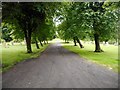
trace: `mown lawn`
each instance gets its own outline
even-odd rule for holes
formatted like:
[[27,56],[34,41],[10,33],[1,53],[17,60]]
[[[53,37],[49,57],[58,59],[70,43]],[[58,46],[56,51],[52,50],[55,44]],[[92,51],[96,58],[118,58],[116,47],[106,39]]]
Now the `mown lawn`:
[[14,65],[19,62],[23,61],[27,59],[34,58],[38,57],[40,54],[40,52],[44,51],[47,47],[49,45],[44,45],[44,47],[41,47],[40,45],[40,49],[36,49],[36,47],[33,43],[32,46],[33,53],[30,54],[26,53],[26,46],[24,45],[18,45],[10,46],[7,48],[0,46],[0,54],[2,57],[2,70],[3,72],[7,70]]
[[86,58],[86,59],[94,62],[98,64],[100,64],[107,67],[108,69],[112,69],[113,71],[118,72],[118,60],[119,62],[118,57],[118,46],[110,45],[105,45],[101,44],[102,51],[103,50],[105,51],[101,53],[95,53],[94,50],[95,47],[94,44],[83,43],[84,47],[85,48],[80,49],[82,48],[79,48],[79,46],[72,46],[75,45],[71,42],[67,44],[64,43],[62,44],[64,48],[65,48],[80,55],[81,57]]

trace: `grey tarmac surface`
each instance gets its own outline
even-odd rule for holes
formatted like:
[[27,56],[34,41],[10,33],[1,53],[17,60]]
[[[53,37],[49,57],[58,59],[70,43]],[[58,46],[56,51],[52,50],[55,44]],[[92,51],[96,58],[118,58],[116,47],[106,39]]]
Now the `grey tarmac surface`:
[[38,58],[34,59],[30,59],[26,61],[20,63],[15,66],[7,72],[2,74],[4,75],[2,77],[3,81],[2,84],[3,88],[117,88],[118,86],[118,74],[105,68],[101,66],[86,60],[80,57],[76,54],[67,50],[62,47],[61,47],[60,43],[54,43],[56,44],[51,44]]

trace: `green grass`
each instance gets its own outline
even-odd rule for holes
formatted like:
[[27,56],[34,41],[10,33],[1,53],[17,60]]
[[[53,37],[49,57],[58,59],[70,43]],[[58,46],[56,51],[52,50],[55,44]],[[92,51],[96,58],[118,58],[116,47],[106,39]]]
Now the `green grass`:
[[82,49],[77,46],[72,46],[74,45],[71,41],[69,44],[65,44],[65,43],[62,44],[64,48],[65,48],[80,55],[81,57],[86,58],[86,59],[96,63],[99,64],[100,64],[107,67],[108,69],[112,69],[113,71],[118,72],[118,60],[119,62],[118,57],[118,46],[111,45],[105,46],[106,45],[101,45],[102,50],[104,50],[104,52],[99,53],[95,53],[94,50],[95,47],[94,44],[83,43],[84,47],[83,49],[82,47]]
[[27,52],[26,54],[26,46],[24,45],[19,45],[9,46],[9,48],[6,48],[1,46],[0,45],[0,49],[1,47],[3,48],[1,49],[0,50],[0,55],[2,55],[2,70],[3,72],[7,70],[13,66],[17,63],[31,58],[35,58],[39,56],[40,54],[40,52],[44,51],[47,47],[49,45],[44,45],[44,47],[41,47],[40,45],[40,49],[36,49],[36,47],[33,43],[32,46],[33,53],[28,54]]

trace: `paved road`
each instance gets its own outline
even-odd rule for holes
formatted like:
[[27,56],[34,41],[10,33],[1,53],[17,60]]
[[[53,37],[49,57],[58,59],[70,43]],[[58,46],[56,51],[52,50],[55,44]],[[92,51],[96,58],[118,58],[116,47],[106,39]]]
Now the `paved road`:
[[76,54],[69,51],[65,49],[58,43],[54,44],[51,44],[41,55],[41,56],[35,59],[28,60],[24,62],[22,62],[18,64],[13,68],[7,72],[3,74],[3,88],[113,88],[118,87],[118,77],[117,73],[115,73],[103,67],[90,62],[80,57]]

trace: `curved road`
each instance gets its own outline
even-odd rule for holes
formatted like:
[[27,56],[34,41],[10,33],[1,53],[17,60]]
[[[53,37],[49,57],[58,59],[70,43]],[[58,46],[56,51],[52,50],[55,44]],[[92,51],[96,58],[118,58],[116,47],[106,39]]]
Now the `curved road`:
[[3,88],[117,88],[118,86],[118,74],[107,69],[101,66],[97,65],[82,58],[78,56],[78,55],[67,50],[62,47],[61,47],[60,43],[54,43],[56,44],[51,44],[38,58],[25,61],[18,64],[13,68],[7,72],[3,74]]

